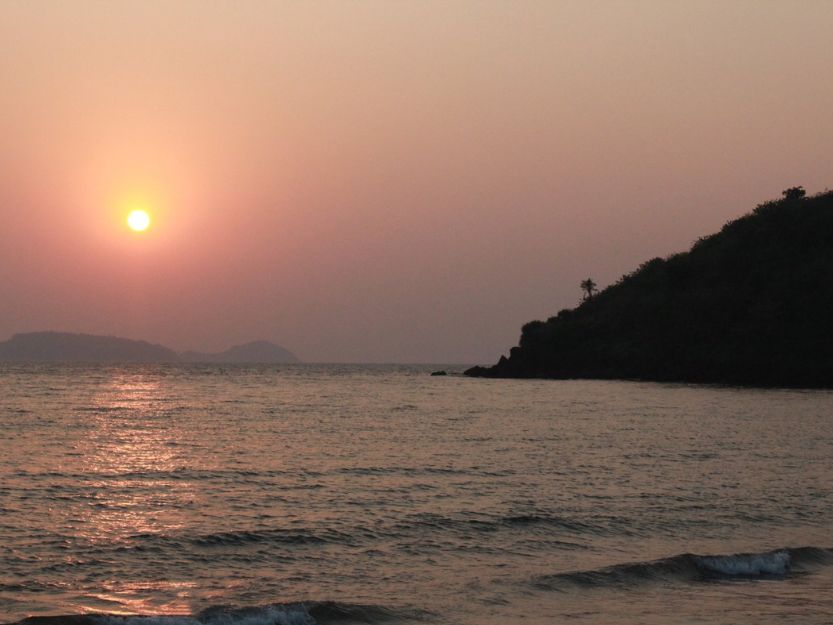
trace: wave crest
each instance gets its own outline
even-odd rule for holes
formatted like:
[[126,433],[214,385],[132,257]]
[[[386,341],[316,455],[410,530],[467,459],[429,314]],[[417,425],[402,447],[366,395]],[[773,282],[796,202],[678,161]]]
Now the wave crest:
[[626,587],[658,581],[692,582],[725,579],[751,579],[782,578],[794,573],[805,572],[813,566],[833,565],[833,550],[813,547],[792,549],[787,548],[764,552],[721,555],[705,555],[683,554],[652,561],[617,564],[596,569],[573,571],[537,577],[532,581],[536,587],[548,590],[563,590],[569,587]]
[[224,606],[211,607],[193,616],[140,615],[128,616],[102,614],[31,617],[10,625],[326,625],[346,622],[372,624],[404,619],[409,620],[420,618],[419,614],[400,612],[378,606],[324,601],[320,602],[303,602],[239,608]]
[[786,549],[772,552],[756,554],[744,554],[721,556],[693,556],[694,561],[699,570],[706,574],[712,574],[720,576],[738,577],[784,576],[789,572],[792,558],[790,553]]

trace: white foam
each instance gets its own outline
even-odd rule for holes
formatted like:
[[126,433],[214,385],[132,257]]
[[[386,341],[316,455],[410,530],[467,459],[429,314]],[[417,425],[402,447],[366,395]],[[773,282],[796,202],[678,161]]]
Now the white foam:
[[90,618],[97,624],[104,625],[203,625],[197,620],[190,617],[158,616],[160,617],[148,616],[125,617],[119,616],[99,616]]
[[730,576],[737,576],[784,575],[788,572],[790,564],[790,554],[786,551],[778,551],[760,554],[743,554],[724,556],[699,556],[695,558],[698,567],[720,574]]
[[200,618],[188,617],[164,616],[149,616],[121,617],[109,616],[96,618],[96,622],[102,625],[315,625],[316,622],[304,606],[285,607],[281,606],[270,606],[251,611],[227,612],[229,613],[217,612]]
[[212,615],[201,622],[207,625],[315,625],[315,621],[304,607],[296,607],[290,608],[274,606],[260,609],[255,613],[239,614],[220,614]]

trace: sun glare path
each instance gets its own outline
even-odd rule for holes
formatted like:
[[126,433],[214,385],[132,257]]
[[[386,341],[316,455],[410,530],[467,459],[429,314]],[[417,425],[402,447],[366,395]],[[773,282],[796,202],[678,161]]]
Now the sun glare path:
[[140,232],[147,230],[150,224],[150,216],[145,210],[133,210],[128,214],[127,221],[128,225],[133,231]]

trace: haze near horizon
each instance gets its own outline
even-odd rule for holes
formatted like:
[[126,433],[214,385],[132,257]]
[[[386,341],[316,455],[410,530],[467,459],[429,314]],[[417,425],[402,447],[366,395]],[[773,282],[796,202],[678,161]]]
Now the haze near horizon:
[[4,3],[0,7],[0,248],[0,341],[17,332],[49,329],[139,338],[181,350],[215,351],[254,339],[273,340],[309,361],[490,362],[516,342],[522,323],[574,306],[581,297],[579,282],[590,275],[602,288],[649,258],[687,249],[693,241],[795,184],[817,193],[831,183],[828,147],[833,141],[833,83],[826,78],[833,60],[833,3],[774,3],[556,2],[151,3]]

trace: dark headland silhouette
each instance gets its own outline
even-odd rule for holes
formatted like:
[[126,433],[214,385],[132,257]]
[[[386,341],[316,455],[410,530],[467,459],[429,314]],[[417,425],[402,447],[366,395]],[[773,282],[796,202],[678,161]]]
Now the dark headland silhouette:
[[0,362],[98,362],[121,363],[173,363],[178,362],[229,363],[272,363],[279,364],[300,362],[296,356],[284,348],[266,341],[257,341],[233,347],[225,351],[216,353],[185,352],[180,354],[164,346],[143,341],[117,337],[58,332],[32,332],[16,334],[10,339],[0,343]]
[[650,260],[611,286],[584,299],[576,309],[566,309],[545,321],[532,321],[523,326],[519,345],[492,367],[472,367],[465,374],[477,377],[634,379],[766,386],[833,387],[833,191],[806,198],[800,186],[784,191],[784,198],[759,205],[752,213],[727,223],[719,233],[699,239],[688,252]]

